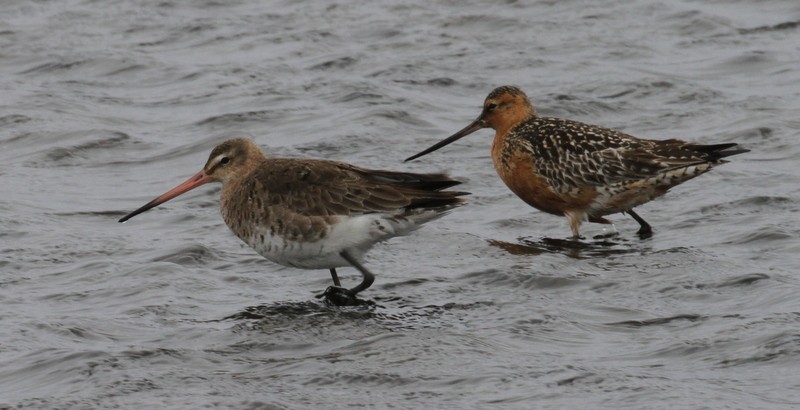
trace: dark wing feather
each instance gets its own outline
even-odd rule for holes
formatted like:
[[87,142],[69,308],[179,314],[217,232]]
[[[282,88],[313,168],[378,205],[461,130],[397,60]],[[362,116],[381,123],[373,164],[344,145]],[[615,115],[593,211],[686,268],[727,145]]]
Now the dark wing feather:
[[640,139],[615,130],[559,118],[533,118],[512,131],[526,148],[532,152],[537,169],[558,192],[566,192],[585,186],[605,186],[653,177],[670,170],[698,164],[719,162],[720,158],[748,151],[743,149],[724,151],[737,145],[735,144],[700,145],[674,139],[666,140],[654,140]]
[[463,200],[457,197],[467,193],[442,190],[460,183],[443,174],[418,174],[366,169],[335,161],[281,158],[269,159],[248,178],[248,184],[257,184],[261,187],[254,192],[266,192],[265,205],[286,208],[297,214],[312,216],[348,215],[399,210],[405,208],[446,206],[460,204]]

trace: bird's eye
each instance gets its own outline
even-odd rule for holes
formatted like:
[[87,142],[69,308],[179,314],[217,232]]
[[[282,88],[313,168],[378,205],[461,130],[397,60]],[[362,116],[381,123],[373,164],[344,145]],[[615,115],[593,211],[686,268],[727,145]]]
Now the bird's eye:
[[496,109],[497,108],[497,104],[495,103],[491,103],[486,105],[486,111],[490,112]]
[[230,162],[230,158],[228,157],[222,157],[220,160],[220,164],[224,165],[229,163]]

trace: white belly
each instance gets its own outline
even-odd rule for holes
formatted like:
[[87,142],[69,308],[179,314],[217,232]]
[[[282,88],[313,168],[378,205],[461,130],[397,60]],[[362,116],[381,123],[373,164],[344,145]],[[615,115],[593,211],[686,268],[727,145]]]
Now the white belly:
[[285,266],[308,269],[328,269],[338,267],[350,266],[350,264],[339,255],[343,248],[325,239],[311,242],[288,240],[278,235],[272,235],[265,233],[242,239],[257,252],[262,256],[271,261]]
[[404,235],[416,229],[421,224],[444,215],[442,211],[420,210],[421,211],[401,215],[383,214],[369,214],[354,216],[340,217],[338,221],[328,226],[321,239],[307,241],[295,238],[288,238],[266,227],[256,227],[247,237],[239,236],[242,240],[264,257],[271,261],[286,266],[309,269],[326,269],[351,266],[340,254],[345,250],[358,260],[377,243],[395,236]]

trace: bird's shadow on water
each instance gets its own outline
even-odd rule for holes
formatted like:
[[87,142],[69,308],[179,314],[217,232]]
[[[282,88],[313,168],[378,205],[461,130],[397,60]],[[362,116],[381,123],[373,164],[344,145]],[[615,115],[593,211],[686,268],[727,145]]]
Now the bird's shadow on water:
[[631,241],[617,235],[597,236],[590,241],[573,239],[545,238],[536,239],[529,237],[519,237],[516,243],[493,239],[487,239],[488,243],[513,255],[522,256],[534,256],[544,254],[560,254],[577,259],[600,258],[642,252],[641,241]]
[[264,320],[273,320],[281,318],[289,319],[303,317],[322,317],[361,320],[374,318],[379,307],[376,303],[366,303],[355,306],[336,306],[320,301],[308,300],[310,301],[285,301],[246,307],[241,311],[225,317],[219,321]]
[[283,327],[283,325],[294,327],[306,325],[323,324],[327,327],[348,324],[369,323],[380,328],[394,330],[440,326],[439,319],[449,315],[458,315],[462,312],[483,308],[492,302],[481,301],[469,303],[447,303],[440,305],[420,305],[396,296],[377,297],[370,303],[357,306],[333,306],[317,300],[277,302],[247,307],[241,311],[215,321],[249,322],[265,329],[273,329]]

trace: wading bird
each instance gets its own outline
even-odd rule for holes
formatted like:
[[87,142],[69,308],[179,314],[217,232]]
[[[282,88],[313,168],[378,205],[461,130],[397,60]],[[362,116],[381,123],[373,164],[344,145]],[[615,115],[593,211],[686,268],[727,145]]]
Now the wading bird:
[[604,216],[615,213],[627,213],[640,224],[639,235],[646,238],[652,234],[652,227],[632,209],[662,195],[671,188],[708,171],[714,166],[727,162],[723,158],[749,151],[745,149],[733,149],[738,144],[730,143],[708,145],[696,144],[675,139],[663,140],[640,139],[615,130],[565,119],[539,117],[525,93],[513,85],[495,88],[486,98],[480,116],[462,130],[421,152],[406,159],[408,161],[425,155],[483,128],[491,128],[496,131],[491,152],[496,171],[508,187],[525,202],[539,210],[568,218],[574,239],[580,237],[580,226],[583,221],[611,224]]
[[[357,294],[371,286],[375,277],[362,263],[362,256],[377,243],[393,237],[408,234],[424,223],[438,218],[465,201],[459,197],[469,193],[445,190],[461,183],[443,174],[421,174],[367,169],[341,162],[313,159],[267,158],[255,143],[247,139],[232,139],[215,146],[202,170],[188,180],[120,219],[122,222],[208,182],[222,182],[220,207],[223,219],[233,233],[266,259],[285,266],[307,269],[329,269],[334,283],[320,296],[337,305],[358,304]],[[363,275],[362,283],[350,289],[342,288],[335,268],[353,266]]]

